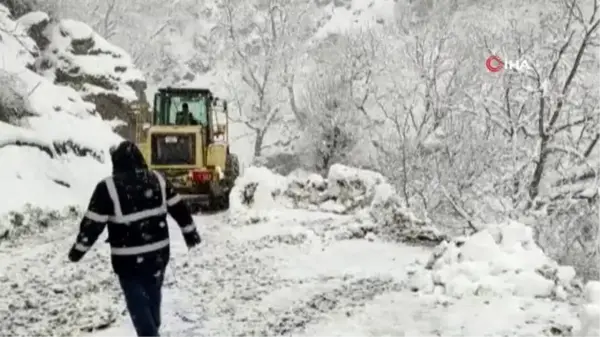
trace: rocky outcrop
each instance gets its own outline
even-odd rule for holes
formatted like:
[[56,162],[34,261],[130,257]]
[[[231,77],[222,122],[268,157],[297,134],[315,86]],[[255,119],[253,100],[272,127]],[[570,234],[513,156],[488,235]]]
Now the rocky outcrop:
[[47,77],[53,79],[55,83],[69,86],[78,91],[84,100],[95,104],[96,110],[104,120],[119,120],[123,122],[115,130],[124,138],[132,139],[135,116],[131,106],[133,102],[147,102],[145,91],[147,85],[142,72],[136,68],[130,56],[124,50],[109,43],[86,24],[73,20],[66,20],[54,21],[47,20],[38,22],[29,28],[29,34],[36,42],[41,54],[35,65],[35,70]]

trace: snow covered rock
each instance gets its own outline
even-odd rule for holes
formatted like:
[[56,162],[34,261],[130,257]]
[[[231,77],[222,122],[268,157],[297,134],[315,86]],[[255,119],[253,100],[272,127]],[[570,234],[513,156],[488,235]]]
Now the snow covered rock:
[[[243,175],[237,179],[231,195],[231,208],[236,211],[245,211],[249,209],[267,209],[282,208],[286,209],[293,208],[317,211],[324,211],[342,214],[352,214],[361,209],[368,208],[373,198],[375,186],[373,185],[383,181],[383,177],[377,173],[369,171],[364,171],[373,176],[366,175],[367,179],[348,174],[348,172],[364,172],[356,169],[336,164],[331,170],[329,176],[325,178],[317,174],[298,170],[287,176],[279,175],[264,167],[250,167],[245,170]],[[341,171],[335,171],[339,167]]]
[[[50,22],[50,18],[48,14],[43,12],[35,11],[26,14],[20,17],[16,21],[17,23],[29,37],[31,37],[36,44],[39,49],[44,49],[51,42],[44,35],[44,30]],[[34,56],[39,56],[37,50]]]
[[369,208],[369,216],[379,224],[379,234],[394,241],[427,243],[432,244],[438,244],[447,238],[445,234],[441,232],[434,226],[423,220],[418,218],[409,210],[404,207],[401,199],[391,185],[387,184],[380,184],[375,191],[375,196]]
[[237,222],[246,223],[255,223],[267,220],[278,210],[284,208],[280,201],[281,194],[287,183],[286,177],[278,175],[263,167],[250,167],[245,169],[243,175],[237,178],[230,195],[230,210],[231,218]]
[[336,164],[331,167],[327,177],[303,171],[296,171],[285,177],[274,173],[263,167],[251,167],[237,180],[231,195],[231,208],[236,219],[252,223],[266,220],[278,210],[293,209],[304,209],[312,211],[333,213],[352,217],[345,229],[345,233],[338,233],[340,238],[363,238],[368,234],[370,239],[380,238],[397,242],[439,243],[447,237],[423,220],[419,219],[401,205],[401,201],[393,188],[380,173]]
[[286,177],[276,174],[264,167],[250,167],[245,171],[243,176],[237,179],[232,195],[231,205],[233,209],[245,210],[249,208],[257,209],[294,208],[330,212],[340,214],[353,214],[359,210],[368,208],[374,198],[376,186],[386,181],[381,174],[375,172],[357,169],[341,165],[334,165],[330,170],[327,178],[304,171],[296,171]]
[[[433,292],[431,284],[442,294],[459,298],[467,296],[496,296],[511,295],[532,298],[549,298],[564,300],[568,293],[574,290],[575,272],[572,267],[560,266],[548,257],[543,252],[534,242],[531,228],[515,222],[491,226],[472,235],[444,242],[437,247],[425,267],[409,271],[412,279],[410,283],[414,291]],[[428,282],[421,282],[425,278]]]
[[113,45],[100,36],[90,27],[86,24],[75,20],[61,20],[57,22],[48,22],[41,36],[37,37],[38,47],[42,50],[42,54],[36,63],[36,69],[48,78],[52,78],[55,83],[68,85],[76,89],[80,93],[84,100],[95,104],[96,109],[104,119],[111,120],[115,119],[124,122],[117,130],[123,137],[132,139],[134,130],[126,126],[132,125],[135,118],[134,112],[131,108],[131,103],[139,101],[146,102],[145,90],[147,86],[142,72],[136,68],[129,54],[122,49]]
[[11,18],[6,8],[0,4],[0,53],[3,57],[0,65],[0,168],[1,200],[0,213],[17,209],[28,203],[41,207],[61,208],[66,205],[86,203],[91,190],[98,180],[110,172],[110,163],[107,158],[109,148],[121,140],[108,123],[95,113],[95,105],[83,100],[77,91],[70,87],[57,84],[34,71],[40,51],[36,43],[28,34],[48,18],[41,13],[30,13],[17,20]]

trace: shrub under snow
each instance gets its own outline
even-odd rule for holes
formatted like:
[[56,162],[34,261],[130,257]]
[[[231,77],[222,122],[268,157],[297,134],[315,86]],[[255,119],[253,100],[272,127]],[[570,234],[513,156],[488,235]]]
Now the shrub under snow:
[[24,236],[31,234],[36,234],[47,229],[69,223],[76,223],[80,220],[81,212],[75,207],[66,207],[61,210],[52,209],[37,207],[28,204],[20,209],[11,211],[0,216],[0,247],[6,242],[10,243]]
[[544,254],[534,241],[531,228],[520,223],[513,222],[506,224],[491,226],[472,235],[444,242],[438,246],[425,266],[418,266],[410,271],[410,286],[415,292],[442,294],[458,298],[469,296],[494,296],[511,295],[525,297],[565,299],[569,292],[577,289],[575,278],[575,270],[569,266],[560,266]]
[[336,164],[331,167],[327,177],[300,171],[296,171],[286,177],[278,175],[263,167],[249,167],[237,181],[231,195],[231,210],[236,218],[242,218],[250,222],[257,222],[277,212],[292,209],[304,209],[353,216],[354,221],[366,229],[374,225],[373,231],[387,239],[399,241],[439,242],[444,239],[444,235],[423,220],[419,219],[402,206],[401,200],[396,194],[394,189],[380,173]]

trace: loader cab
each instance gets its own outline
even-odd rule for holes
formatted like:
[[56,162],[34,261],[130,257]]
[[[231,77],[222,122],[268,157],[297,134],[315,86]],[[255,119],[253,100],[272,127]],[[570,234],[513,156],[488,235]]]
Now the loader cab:
[[172,126],[198,125],[204,127],[209,127],[209,112],[212,95],[209,90],[177,89],[168,89],[159,89],[159,92],[155,94],[154,100],[153,125]]
[[229,138],[228,129],[228,114],[227,101],[214,96],[210,90],[206,89],[174,88],[163,88],[158,90],[154,97],[154,108],[152,116],[152,125],[159,126],[171,126],[175,127],[182,126],[200,126],[201,132],[205,135],[204,144],[223,143],[228,144]]

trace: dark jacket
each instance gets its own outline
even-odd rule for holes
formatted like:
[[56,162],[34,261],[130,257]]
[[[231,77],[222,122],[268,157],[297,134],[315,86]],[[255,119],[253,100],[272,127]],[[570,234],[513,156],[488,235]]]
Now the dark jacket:
[[76,242],[68,254],[71,261],[79,261],[95,242],[106,226],[108,227],[108,241],[111,247],[111,260],[114,271],[120,275],[148,273],[155,273],[165,268],[170,257],[169,236],[167,221],[167,214],[171,215],[177,222],[189,247],[200,243],[200,238],[188,208],[167,180],[158,172],[149,170],[141,153],[134,143],[124,141],[111,154],[113,166],[113,174],[98,183],[92,195],[87,212],[82,220]]

